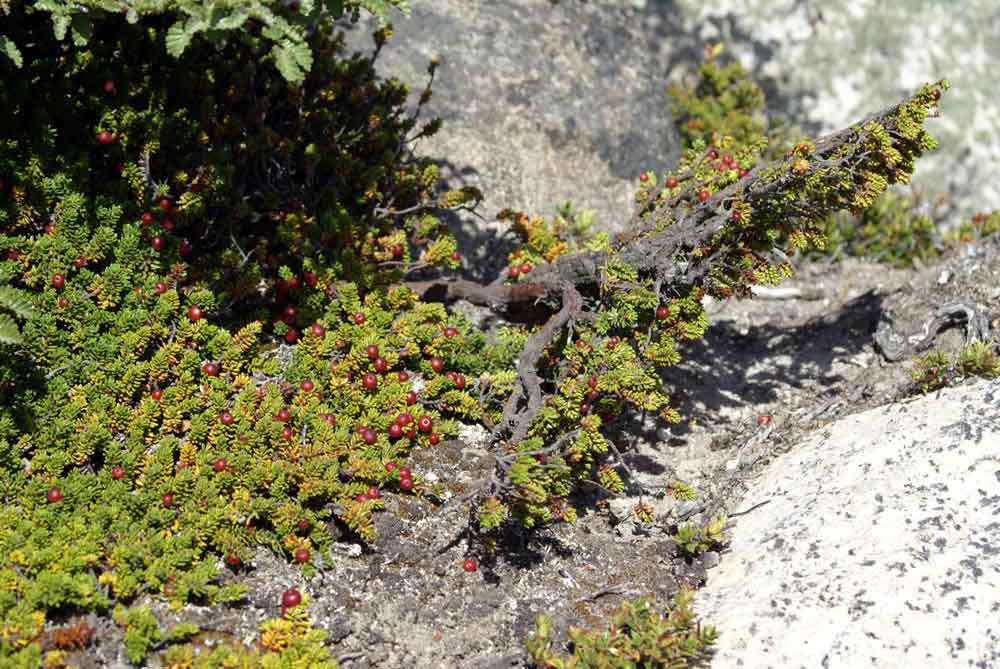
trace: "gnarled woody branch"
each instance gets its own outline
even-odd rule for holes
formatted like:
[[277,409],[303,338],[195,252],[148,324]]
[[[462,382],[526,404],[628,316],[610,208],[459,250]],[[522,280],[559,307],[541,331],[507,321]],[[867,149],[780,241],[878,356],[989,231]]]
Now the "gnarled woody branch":
[[[725,256],[734,250],[719,240],[724,233],[749,236],[760,233],[761,226],[788,230],[804,227],[795,222],[819,223],[831,212],[855,206],[854,195],[872,190],[866,182],[874,173],[889,184],[906,178],[913,159],[923,153],[927,139],[904,105],[918,103],[908,100],[816,141],[806,169],[791,169],[795,156],[756,166],[747,176],[714,193],[703,203],[692,202],[690,189],[658,204],[632,220],[640,224],[614,250],[564,255],[551,264],[536,267],[530,283],[481,285],[467,281],[436,281],[406,284],[421,295],[446,301],[460,298],[500,311],[528,302],[545,304],[553,315],[530,337],[518,361],[518,379],[495,435],[508,430],[514,444],[525,437],[529,425],[544,404],[536,366],[545,347],[558,338],[565,327],[596,315],[583,307],[581,293],[594,294],[606,287],[602,269],[611,258],[636,268],[641,280],[652,279],[666,295],[683,286],[701,286],[712,270],[730,266]],[[730,208],[736,199],[748,206],[757,227],[739,228],[731,218]]]

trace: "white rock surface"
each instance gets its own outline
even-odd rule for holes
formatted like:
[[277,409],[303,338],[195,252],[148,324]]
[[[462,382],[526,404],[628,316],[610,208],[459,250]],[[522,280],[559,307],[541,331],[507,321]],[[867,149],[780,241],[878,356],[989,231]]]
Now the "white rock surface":
[[823,429],[775,461],[751,486],[740,508],[771,501],[737,520],[731,533],[732,547],[696,598],[696,611],[721,632],[714,668],[996,667],[1000,666],[1000,380],[961,387],[847,417]]

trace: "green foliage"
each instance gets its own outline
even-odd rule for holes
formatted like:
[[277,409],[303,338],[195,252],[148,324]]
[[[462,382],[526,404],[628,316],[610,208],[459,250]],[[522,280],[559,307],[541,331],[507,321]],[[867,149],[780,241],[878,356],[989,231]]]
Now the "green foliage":
[[[229,39],[234,31],[251,29],[270,45],[267,55],[288,82],[301,84],[312,68],[314,56],[308,37],[326,17],[337,18],[348,14],[356,21],[361,10],[367,10],[385,22],[392,7],[408,11],[406,0],[306,0],[290,3],[279,0],[218,0],[211,2],[196,0],[135,0],[111,3],[106,0],[38,0],[30,9],[50,13],[52,29],[58,42],[69,39],[77,47],[88,47],[106,14],[119,13],[132,25],[159,16],[169,19],[159,29],[168,54],[179,59],[197,37],[216,42]],[[24,66],[22,48],[32,44],[8,35],[0,34],[0,51],[18,68]],[[9,14],[10,10],[0,4],[0,14]]]
[[7,285],[0,284],[0,344],[21,344],[23,340],[18,325],[8,311],[22,319],[27,319],[32,317],[34,310],[27,293]]
[[682,523],[677,527],[676,534],[671,537],[685,555],[690,558],[694,558],[709,550],[718,550],[725,546],[724,532],[727,522],[725,516],[720,516],[713,517],[705,526],[699,526],[693,523]]
[[584,630],[576,627],[569,630],[571,645],[568,655],[552,649],[552,621],[546,616],[539,616],[534,631],[524,641],[535,667],[542,669],[664,669],[675,667],[708,666],[717,635],[713,627],[700,625],[691,607],[692,592],[683,590],[676,595],[673,605],[665,615],[658,611],[650,599],[644,598],[625,602],[612,615],[606,630]]
[[943,351],[933,350],[915,359],[913,368],[910,372],[914,384],[914,388],[925,394],[946,387],[954,385],[968,378],[977,377],[989,379],[1000,377],[1000,361],[994,343],[975,341],[964,347],[954,355],[950,355]]

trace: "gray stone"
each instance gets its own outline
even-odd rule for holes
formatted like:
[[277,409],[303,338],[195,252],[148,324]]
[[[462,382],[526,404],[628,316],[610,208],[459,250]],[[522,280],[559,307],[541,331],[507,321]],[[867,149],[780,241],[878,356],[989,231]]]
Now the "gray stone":
[[813,435],[776,460],[750,487],[743,504],[748,507],[767,499],[771,502],[736,520],[731,536],[731,550],[696,599],[696,610],[720,630],[716,668],[728,667],[997,666],[1000,661],[1000,627],[996,615],[1000,600],[1000,380],[950,389],[906,403],[892,404],[841,419]]

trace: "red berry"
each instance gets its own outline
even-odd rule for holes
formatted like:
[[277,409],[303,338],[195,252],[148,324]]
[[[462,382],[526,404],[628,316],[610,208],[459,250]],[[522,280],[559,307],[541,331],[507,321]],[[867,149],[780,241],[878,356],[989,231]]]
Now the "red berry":
[[285,591],[282,596],[282,606],[291,608],[300,604],[302,600],[301,593],[296,589],[292,588]]
[[64,297],[60,297],[58,301],[58,304],[59,308],[64,309],[68,307],[69,305],[69,301],[68,299]]
[[204,364],[202,368],[203,373],[207,376],[218,376],[220,370],[218,365],[214,363],[209,362]]
[[640,182],[644,183],[648,181],[648,177],[647,173],[641,173],[639,177]]
[[606,349],[613,350],[620,342],[620,338],[616,336],[611,336],[606,342]]
[[150,398],[155,401],[159,401],[162,396],[162,391],[159,389],[155,389],[150,392]]
[[734,210],[731,215],[731,219],[735,222],[741,222],[743,219],[743,213],[739,210]]
[[520,275],[520,266],[511,266],[508,271],[509,278],[513,279],[517,279]]
[[711,160],[715,160],[718,158],[718,154],[716,150],[714,148],[709,150],[708,154],[708,158]]
[[699,200],[699,201],[704,202],[708,199],[710,195],[708,191],[702,190],[700,191],[699,191],[697,196]]
[[65,284],[65,279],[63,275],[59,274],[54,274],[51,279],[51,284],[55,289],[60,290],[64,288]]
[[191,244],[186,240],[182,240],[178,248],[178,253],[183,257],[187,257],[191,252],[193,248]]
[[371,373],[365,373],[362,379],[362,383],[365,389],[372,391],[376,389],[378,385],[378,379],[375,374]]
[[234,569],[239,567],[243,563],[240,557],[233,554],[227,554],[224,559],[225,563]]
[[435,433],[433,433],[429,435],[428,440],[431,445],[437,445],[440,440],[440,436]]
[[531,272],[532,270],[532,265],[526,262],[520,265],[520,270],[522,274],[527,274]]
[[672,176],[667,178],[666,183],[665,181],[667,188],[671,189],[676,187],[678,183],[677,179]]
[[165,218],[161,225],[164,230],[169,232],[173,230],[175,226],[175,222],[169,218]]
[[169,289],[165,284],[161,282],[157,282],[154,287],[154,291],[158,296],[164,293]]
[[749,174],[748,170],[744,169],[740,169],[739,173],[739,177],[741,178],[745,177]]
[[115,93],[115,82],[112,80],[107,80],[103,83],[102,90],[107,94],[111,94]]
[[404,252],[404,247],[400,244],[396,244],[392,247],[391,251],[394,258],[399,258],[403,256]]
[[367,445],[371,445],[375,444],[377,440],[377,436],[373,430],[366,428],[362,435],[362,439]]
[[725,154],[722,159],[724,164],[731,167],[733,165],[734,161],[734,160],[731,154]]
[[286,425],[282,430],[282,438],[286,440],[292,439],[294,435],[294,430],[290,427]]
[[458,334],[458,330],[451,326],[447,326],[443,331],[443,336],[450,338],[455,336]]
[[47,493],[47,501],[50,503],[56,503],[62,500],[63,496],[60,489],[58,487],[54,487],[49,489]]
[[588,415],[589,413],[590,408],[588,404],[585,403],[580,406],[580,414],[584,416]]
[[463,563],[463,567],[464,571],[471,573],[477,571],[478,567],[477,560],[470,558],[466,558]]
[[144,225],[148,225],[154,221],[154,215],[149,211],[145,211],[141,216],[141,223]]
[[390,461],[390,462],[385,462],[384,467],[387,472],[391,472],[395,470],[397,466],[395,463]]
[[369,499],[379,499],[381,496],[379,487],[374,486],[370,486],[366,494]]
[[599,398],[599,393],[595,390],[591,390],[586,394],[586,398],[591,404]]
[[96,134],[96,139],[97,143],[101,145],[108,145],[113,143],[114,139],[113,135],[107,131],[102,131]]
[[454,251],[451,255],[451,260],[455,262],[459,262],[461,260],[461,256],[459,252],[458,251]]
[[593,389],[598,385],[598,379],[596,376],[592,376],[588,379],[587,383],[590,388]]
[[411,405],[415,404],[417,400],[417,396],[415,391],[410,391],[406,397],[406,404]]
[[404,477],[400,474],[399,485],[400,489],[404,491],[408,491],[412,490],[414,484],[411,477]]
[[404,371],[400,371],[398,372],[397,373],[397,378],[399,382],[405,382],[409,380],[409,376],[408,372]]
[[332,426],[336,424],[336,418],[334,414],[330,413],[324,413],[321,418],[330,425]]
[[10,248],[12,249],[8,249],[6,256],[7,260],[13,261],[17,261],[19,258],[19,254],[16,249]]
[[161,499],[162,505],[167,508],[172,507],[174,500],[173,493],[168,493],[163,495]]
[[310,393],[314,388],[314,383],[309,379],[304,379],[300,384],[300,388],[303,392]]
[[274,418],[274,420],[282,422],[287,422],[290,418],[290,413],[288,409],[283,407],[277,413]]
[[49,223],[45,225],[44,230],[47,235],[52,235],[55,231],[55,226],[53,223]]
[[936,101],[940,99],[941,95],[941,91],[938,89],[934,89],[931,94],[934,100]]
[[228,464],[226,459],[222,458],[218,458],[213,464],[213,470],[218,473],[220,473],[226,470]]
[[402,437],[403,431],[402,427],[396,423],[392,423],[387,430],[390,438],[395,439]]
[[231,413],[227,411],[225,411],[220,414],[219,419],[222,424],[226,426],[232,425],[235,420]]
[[113,466],[111,469],[111,476],[114,480],[118,480],[123,479],[126,473],[124,468],[120,466]]
[[318,282],[318,277],[315,273],[311,272],[306,272],[303,277],[304,282],[310,287],[315,287]]
[[453,380],[454,386],[455,384],[456,389],[461,390],[465,388],[466,384],[466,380],[464,376],[460,374],[456,374]]
[[413,422],[413,416],[409,413],[404,412],[399,414],[395,419],[395,423],[401,426],[407,425]]
[[379,357],[379,350],[377,346],[373,345],[368,345],[365,350],[367,356],[370,360],[374,360]]
[[364,314],[359,312],[354,315],[354,322],[358,325],[363,325],[366,319]]
[[324,337],[326,333],[325,329],[321,324],[315,323],[309,328],[312,334],[317,337]]
[[300,286],[300,282],[297,276],[293,276],[287,280],[288,289],[292,290],[296,289]]
[[387,362],[382,358],[380,357],[375,359],[373,366],[376,372],[381,373],[385,373],[388,368]]
[[150,242],[150,246],[156,251],[162,251],[165,246],[165,241],[160,237],[155,235]]
[[432,431],[433,427],[433,423],[432,419],[428,416],[423,416],[418,419],[417,423],[417,427],[421,432],[428,433]]
[[163,197],[158,200],[158,205],[163,211],[167,212],[171,211],[173,207],[173,203],[168,197]]
[[443,370],[444,366],[444,362],[441,358],[437,357],[432,357],[430,361],[430,365],[433,371],[439,373]]
[[669,316],[669,308],[664,305],[659,305],[656,310],[656,318],[660,320],[666,320]]
[[202,319],[203,313],[199,306],[193,305],[188,308],[187,313],[188,319],[195,322]]
[[311,555],[309,550],[305,548],[298,548],[294,554],[294,558],[296,562],[302,563],[309,562]]
[[283,318],[286,322],[290,321],[294,322],[295,319],[298,313],[297,309],[294,305],[289,305],[284,309],[283,314]]
[[307,531],[310,527],[310,521],[307,519],[302,519],[298,521],[297,526],[300,531]]
[[85,266],[87,261],[85,257],[79,255],[73,262],[74,268],[80,269]]
[[410,469],[406,467],[402,467],[398,469],[400,478],[412,478],[412,473]]
[[286,343],[293,344],[298,341],[299,337],[299,333],[296,329],[292,328],[286,332],[285,337]]

